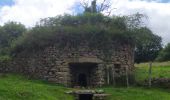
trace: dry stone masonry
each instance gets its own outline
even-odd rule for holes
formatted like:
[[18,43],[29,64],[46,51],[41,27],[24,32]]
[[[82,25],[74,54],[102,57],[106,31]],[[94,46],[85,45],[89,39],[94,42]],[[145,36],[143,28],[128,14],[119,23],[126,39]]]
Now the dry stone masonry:
[[133,74],[134,60],[134,49],[131,45],[125,44],[120,44],[119,46],[115,46],[115,48],[111,50],[112,54],[110,56],[110,60],[108,61],[104,59],[106,59],[104,53],[100,50],[95,49],[91,49],[87,46],[83,44],[82,45],[76,48],[72,48],[66,47],[62,49],[59,49],[58,46],[50,46],[43,50],[36,51],[31,53],[25,52],[23,52],[14,57],[14,60],[9,63],[8,62],[8,66],[4,65],[2,61],[0,64],[0,71],[2,72],[6,71],[7,72],[17,72],[22,73],[28,75],[32,77],[41,79],[60,84],[63,84],[70,87],[77,87],[79,86],[86,87],[90,86],[91,87],[101,86],[105,84],[115,84],[119,81],[122,76],[129,76]]

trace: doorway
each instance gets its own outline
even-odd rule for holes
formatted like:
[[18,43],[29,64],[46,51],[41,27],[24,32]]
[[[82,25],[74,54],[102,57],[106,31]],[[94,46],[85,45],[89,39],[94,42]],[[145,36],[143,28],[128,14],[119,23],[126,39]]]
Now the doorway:
[[78,85],[82,87],[86,87],[87,85],[87,76],[85,74],[81,73],[80,75],[79,73],[78,80]]
[[91,80],[95,80],[94,76],[95,76],[94,74],[98,65],[96,64],[98,63],[70,63],[69,66],[70,66],[71,82],[71,86],[73,87],[77,86],[78,87],[88,87],[92,85],[94,83],[92,83],[93,81]]

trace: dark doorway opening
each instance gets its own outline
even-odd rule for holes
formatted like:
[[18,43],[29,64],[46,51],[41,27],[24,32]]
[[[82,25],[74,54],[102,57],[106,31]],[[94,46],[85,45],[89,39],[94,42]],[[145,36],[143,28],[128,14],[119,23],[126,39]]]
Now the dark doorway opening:
[[94,77],[93,77],[97,67],[98,67],[98,64],[96,63],[69,63],[70,68],[71,80],[71,86],[74,87],[88,87],[93,85],[93,81],[91,80],[94,80]]
[[79,94],[79,100],[93,100],[93,94]]
[[79,86],[84,87],[88,86],[87,85],[87,78],[85,74],[81,73],[82,74],[79,74],[78,78],[78,82]]

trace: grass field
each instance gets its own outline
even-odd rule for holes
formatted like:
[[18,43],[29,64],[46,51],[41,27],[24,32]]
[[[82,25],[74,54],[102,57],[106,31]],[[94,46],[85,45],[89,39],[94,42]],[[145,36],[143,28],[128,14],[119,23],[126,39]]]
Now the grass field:
[[65,91],[70,90],[61,86],[56,85],[47,83],[45,82],[34,80],[30,80],[27,78],[20,75],[8,74],[6,75],[1,75],[0,78],[0,100],[73,100],[73,97],[65,94]]
[[150,89],[137,87],[123,88],[113,88],[109,87],[107,88],[103,88],[106,92],[111,94],[111,96],[109,100],[170,100],[170,91],[163,90],[159,89]]
[[[170,78],[170,61],[168,62],[161,62],[163,63],[154,62],[152,65],[152,78]],[[140,82],[141,81],[145,81],[143,80],[148,79],[148,74],[149,66],[148,68],[149,64],[150,63],[143,63],[139,64],[135,64],[135,76],[136,80]]]
[[[12,74],[7,74],[5,75],[0,75],[0,100],[74,100],[74,98],[72,96],[65,94],[65,91],[72,90],[72,89],[61,86],[60,85],[52,84],[45,82],[37,80],[31,80],[26,77],[20,75]],[[156,89],[150,89],[139,87],[122,88],[106,87],[101,88],[102,89],[107,93],[111,94],[109,100],[170,100],[170,90]]]

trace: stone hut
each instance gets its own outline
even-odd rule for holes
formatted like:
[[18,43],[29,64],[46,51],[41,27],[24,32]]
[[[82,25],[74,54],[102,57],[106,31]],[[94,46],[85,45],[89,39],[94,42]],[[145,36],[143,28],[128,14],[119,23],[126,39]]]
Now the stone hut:
[[[12,70],[10,71],[23,73],[32,77],[45,80],[56,83],[71,87],[80,86],[86,87],[88,86],[92,87],[101,86],[107,84],[116,84],[121,83],[120,80],[121,79],[125,80],[127,75],[128,77],[133,74],[134,60],[134,47],[129,44],[119,44],[118,42],[112,50],[111,49],[112,53],[110,56],[110,60],[108,61],[107,62],[104,53],[97,49],[90,49],[87,45],[83,44],[82,44],[77,48],[70,48],[66,47],[62,49],[60,49],[56,46],[55,45],[47,47],[43,50],[35,51],[31,53],[27,53],[23,52],[18,54],[15,58],[11,65],[13,69],[9,69]],[[2,71],[2,66],[1,69]]]

